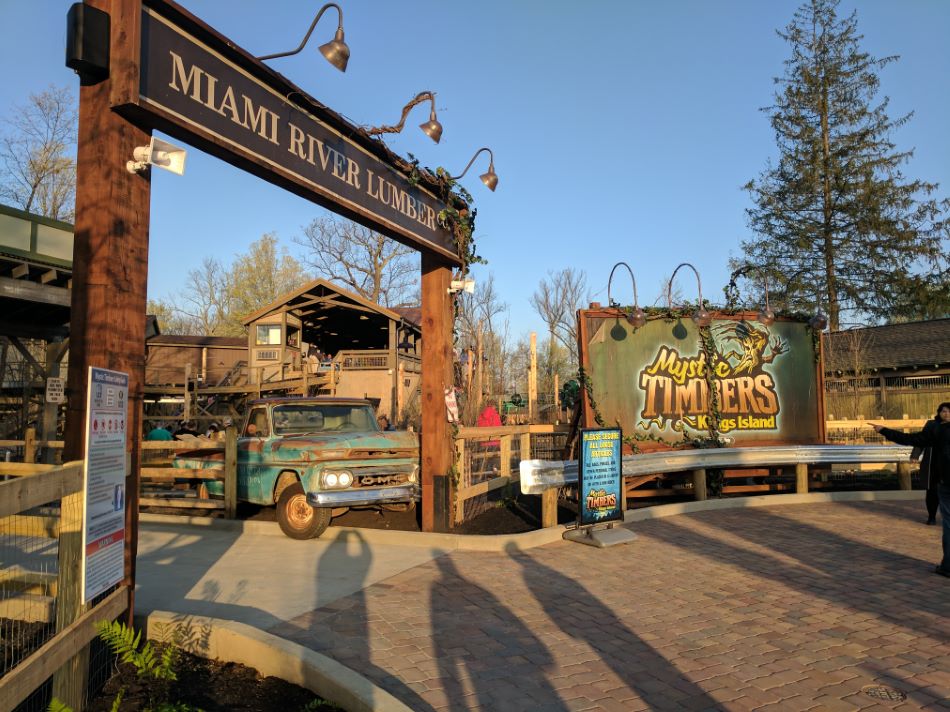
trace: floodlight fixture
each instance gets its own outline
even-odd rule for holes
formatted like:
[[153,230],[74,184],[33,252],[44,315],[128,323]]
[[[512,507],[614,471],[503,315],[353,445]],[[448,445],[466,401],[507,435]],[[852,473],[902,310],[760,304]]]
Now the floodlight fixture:
[[130,173],[143,173],[151,164],[180,176],[184,173],[187,150],[153,136],[147,146],[136,147],[133,152],[133,160],[127,162],[126,167]]

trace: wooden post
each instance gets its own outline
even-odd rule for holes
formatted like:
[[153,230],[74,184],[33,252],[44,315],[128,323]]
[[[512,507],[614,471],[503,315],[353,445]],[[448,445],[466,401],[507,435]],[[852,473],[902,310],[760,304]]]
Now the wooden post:
[[[458,488],[462,489],[470,485],[470,473],[467,473],[465,467],[466,451],[466,442],[464,438],[457,438],[455,441],[455,464],[456,470],[459,474]],[[455,509],[454,518],[455,523],[460,525],[464,520],[464,501],[457,501]]]
[[520,434],[519,453],[519,460],[527,460],[531,459],[531,437],[530,432],[531,431]]
[[35,463],[36,441],[36,432],[34,428],[28,427],[25,432],[24,441],[23,463]]
[[694,499],[697,501],[703,501],[707,500],[707,474],[705,469],[695,469],[692,474],[693,481]]
[[398,353],[398,323],[394,320],[390,319],[388,322],[388,344],[387,365],[391,376],[390,385],[390,401],[387,415],[391,424],[395,427],[399,420],[399,410],[398,403],[399,399],[398,392],[400,385],[399,372],[397,366],[399,360]]
[[537,388],[537,334],[531,331],[530,338],[530,360],[528,386],[528,414],[529,422],[533,422],[537,416],[537,397],[538,393]]
[[[128,624],[132,624],[138,528],[145,342],[150,184],[150,173],[132,174],[125,169],[136,147],[149,145],[150,134],[113,111],[113,106],[138,95],[141,4],[138,0],[86,0],[86,4],[111,14],[110,77],[101,81],[80,80],[69,361],[64,461],[81,460],[85,455],[84,429],[89,367],[99,367],[124,372],[129,376],[126,450],[129,464],[126,480],[124,582],[129,588]],[[54,674],[54,694],[75,709],[81,709],[88,654],[86,649]],[[67,576],[60,588],[57,609],[57,631],[67,627],[83,613],[80,575]],[[60,572],[71,566],[60,544]]]
[[559,395],[559,374],[555,372],[553,375],[553,418],[555,423],[559,423],[560,410]]
[[190,399],[191,395],[189,389],[189,383],[191,376],[191,363],[186,363],[184,367],[184,379],[183,402],[183,414],[182,419],[186,422],[191,418],[191,406]]
[[475,366],[475,391],[476,413],[480,413],[483,407],[483,401],[485,394],[483,359],[483,332],[482,323],[480,319],[478,326],[476,337]]
[[899,489],[902,490],[908,491],[912,489],[911,473],[911,466],[910,462],[899,462],[897,466],[898,472]]
[[503,434],[500,439],[500,476],[511,477],[511,458],[512,434]]
[[543,491],[542,496],[542,520],[541,524],[543,528],[553,527],[557,525],[557,512],[558,488],[552,487]]
[[233,520],[236,516],[237,502],[237,426],[231,425],[226,428],[225,433],[224,498],[226,517]]
[[451,267],[438,256],[424,252],[421,256],[422,288],[422,364],[421,373],[422,413],[421,443],[422,529],[427,532],[448,531],[450,524],[450,511],[453,500],[449,472],[452,467],[452,440],[445,402],[446,390],[454,387],[452,363],[452,327],[454,315],[451,296],[448,291],[452,277]]
[[796,492],[799,494],[805,494],[809,492],[808,471],[808,467],[807,463],[798,463],[795,465],[796,477]]

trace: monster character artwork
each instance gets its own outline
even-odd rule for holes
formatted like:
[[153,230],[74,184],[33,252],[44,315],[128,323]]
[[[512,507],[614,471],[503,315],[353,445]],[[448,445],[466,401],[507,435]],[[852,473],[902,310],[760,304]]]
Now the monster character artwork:
[[[777,337],[770,342],[768,332],[747,321],[719,323],[714,329],[721,342],[738,344],[741,351],[731,349],[726,352],[717,352],[716,357],[715,373],[722,378],[744,374],[752,375],[760,371],[764,364],[771,363],[780,355],[787,352],[788,347],[785,341]],[[722,363],[728,364],[728,369],[723,369]]]

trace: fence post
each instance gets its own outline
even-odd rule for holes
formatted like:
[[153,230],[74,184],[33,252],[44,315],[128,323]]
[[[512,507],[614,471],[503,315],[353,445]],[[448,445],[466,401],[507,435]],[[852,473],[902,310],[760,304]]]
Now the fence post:
[[233,520],[236,516],[237,500],[237,426],[231,425],[226,428],[225,433],[224,497],[226,517]]
[[[60,632],[80,617],[87,607],[82,604],[82,534],[84,499],[84,490],[63,496],[60,502],[60,528],[58,548],[57,598],[56,605],[56,631]],[[82,649],[53,674],[52,695],[75,709],[81,709],[85,696],[85,687],[88,674],[89,646]]]
[[457,482],[454,489],[455,496],[454,501],[454,520],[456,524],[461,524],[464,520],[464,499],[459,497],[460,491],[466,488],[469,483],[465,473],[465,452],[466,442],[464,438],[457,438],[455,441],[455,469],[457,478]]
[[530,431],[520,434],[519,453],[519,460],[526,460],[531,459],[531,436]]
[[897,466],[899,487],[900,490],[912,490],[911,473],[911,467],[909,462],[899,462]]
[[35,459],[36,444],[36,433],[35,428],[30,427],[25,430],[23,462],[26,463],[34,463]]
[[511,473],[511,464],[512,434],[503,434],[500,440],[500,476],[510,477]]
[[707,484],[706,469],[697,469],[692,472],[693,481],[694,499],[697,501],[703,501],[707,499]]
[[809,492],[808,473],[808,467],[807,463],[796,463],[795,467],[796,475],[796,493],[801,494],[805,494]]

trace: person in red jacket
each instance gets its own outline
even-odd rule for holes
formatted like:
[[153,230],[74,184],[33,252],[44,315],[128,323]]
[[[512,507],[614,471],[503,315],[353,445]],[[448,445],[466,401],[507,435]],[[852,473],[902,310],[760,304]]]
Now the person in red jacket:
[[[477,427],[502,427],[502,422],[501,417],[498,411],[493,404],[489,403],[483,409],[478,417],[477,422]],[[485,448],[490,449],[495,449],[499,447],[501,441],[495,440],[489,440],[484,443]]]

